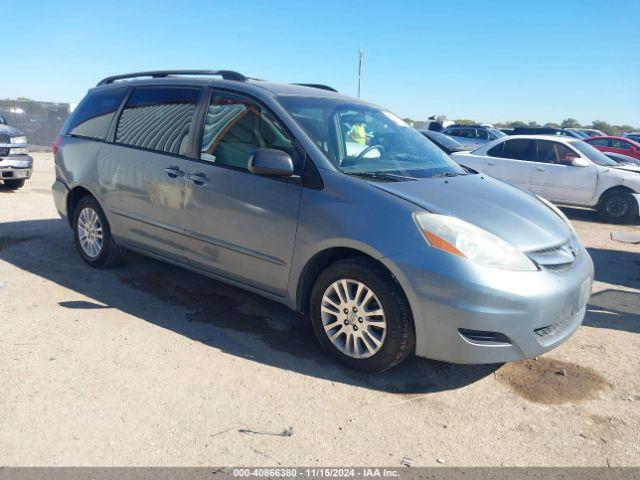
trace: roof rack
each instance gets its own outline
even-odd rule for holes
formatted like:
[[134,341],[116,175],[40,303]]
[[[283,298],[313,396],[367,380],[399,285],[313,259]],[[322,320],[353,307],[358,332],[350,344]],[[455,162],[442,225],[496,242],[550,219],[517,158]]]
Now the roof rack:
[[165,78],[172,75],[205,76],[220,76],[225,80],[246,81],[248,78],[238,72],[227,70],[160,70],[156,71],[152,71],[138,72],[107,77],[103,79],[97,84],[98,86],[111,84],[118,80],[130,79],[140,77]]
[[295,83],[292,85],[302,86],[330,91],[334,92],[338,92],[337,90],[332,87],[323,84],[319,84],[299,83]]

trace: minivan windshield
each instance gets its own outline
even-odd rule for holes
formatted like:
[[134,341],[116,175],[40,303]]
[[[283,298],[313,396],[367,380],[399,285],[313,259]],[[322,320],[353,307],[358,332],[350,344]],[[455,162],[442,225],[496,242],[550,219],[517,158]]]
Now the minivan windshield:
[[347,99],[290,95],[282,95],[277,98],[280,103],[305,131],[311,139],[337,169],[348,174],[391,174],[403,177],[421,178],[462,175],[468,173],[448,156],[420,133],[390,112],[365,103]]
[[575,148],[590,160],[600,166],[609,167],[618,165],[617,163],[589,144],[583,141],[574,141],[576,142],[571,142],[571,146]]

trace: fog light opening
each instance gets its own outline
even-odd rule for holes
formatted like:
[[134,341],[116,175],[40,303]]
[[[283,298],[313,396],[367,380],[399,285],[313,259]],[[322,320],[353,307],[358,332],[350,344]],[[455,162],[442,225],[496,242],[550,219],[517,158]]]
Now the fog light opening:
[[509,338],[505,335],[499,332],[486,331],[482,331],[469,329],[459,328],[458,331],[461,336],[468,341],[475,344],[486,345],[511,345]]

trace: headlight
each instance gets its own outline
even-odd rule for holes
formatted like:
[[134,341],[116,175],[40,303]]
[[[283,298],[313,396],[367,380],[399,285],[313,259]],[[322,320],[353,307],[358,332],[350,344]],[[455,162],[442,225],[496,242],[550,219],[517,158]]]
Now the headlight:
[[16,148],[10,148],[9,151],[9,155],[26,155],[27,153],[27,149],[23,147],[20,147]]
[[414,214],[414,218],[428,244],[443,251],[468,259],[479,265],[507,270],[528,271],[538,270],[536,265],[525,255],[510,244],[498,237],[465,221],[449,216],[421,212]]
[[27,137],[25,136],[17,136],[15,137],[11,137],[10,139],[10,143],[13,144],[23,144],[27,143]]

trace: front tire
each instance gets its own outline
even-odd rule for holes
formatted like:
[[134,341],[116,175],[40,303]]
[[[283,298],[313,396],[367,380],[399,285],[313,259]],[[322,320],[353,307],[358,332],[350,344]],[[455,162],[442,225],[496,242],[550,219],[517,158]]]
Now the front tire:
[[86,263],[95,268],[105,268],[116,265],[124,259],[125,250],[116,244],[111,235],[109,224],[103,211],[97,201],[92,196],[85,196],[78,203],[74,211],[73,229],[76,247],[80,255]]
[[609,223],[625,224],[633,222],[639,215],[638,204],[634,196],[625,191],[614,191],[604,195],[600,201],[597,208],[599,214],[603,220]]
[[315,334],[325,350],[342,363],[353,369],[368,372],[379,372],[389,369],[400,362],[413,351],[415,340],[413,320],[408,303],[399,284],[380,264],[365,258],[352,258],[339,261],[329,266],[320,274],[312,291],[310,305],[310,315]]
[[4,183],[7,188],[11,190],[15,190],[20,188],[24,186],[25,184],[25,180],[23,179],[19,179],[21,180],[4,180]]

